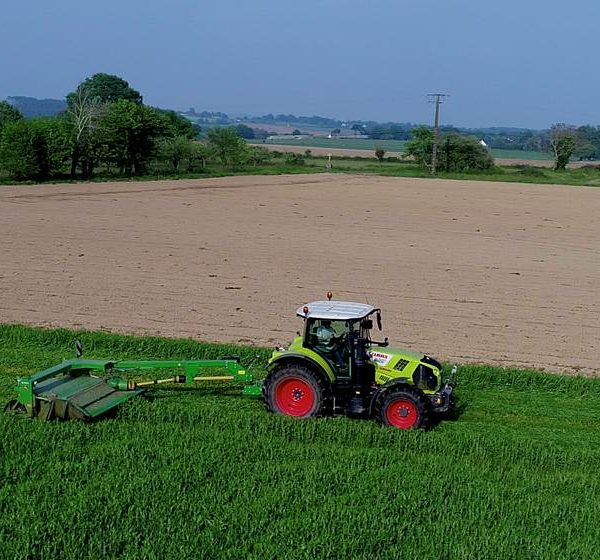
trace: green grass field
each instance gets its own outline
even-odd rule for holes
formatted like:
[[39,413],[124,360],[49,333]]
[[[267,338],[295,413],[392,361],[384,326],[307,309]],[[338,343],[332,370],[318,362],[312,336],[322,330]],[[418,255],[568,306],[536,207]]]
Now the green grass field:
[[[48,423],[0,415],[0,545],[3,559],[158,558],[316,558],[347,559],[597,558],[600,539],[600,477],[600,380],[467,365],[459,371],[460,416],[426,433],[384,429],[371,422],[339,418],[303,421],[267,414],[260,401],[240,396],[239,387],[225,386],[194,390],[160,389],[152,400],[139,399],[124,406],[116,418],[95,423]],[[70,355],[74,332],[0,325],[0,401],[8,400],[15,376],[42,369]],[[88,357],[202,358],[237,351],[254,371],[260,372],[269,350],[204,344],[189,341],[129,337],[97,333],[80,333]]]
[[544,152],[516,150],[500,149],[490,149],[494,158],[505,159],[514,159],[536,161],[552,161],[553,157],[548,153]]

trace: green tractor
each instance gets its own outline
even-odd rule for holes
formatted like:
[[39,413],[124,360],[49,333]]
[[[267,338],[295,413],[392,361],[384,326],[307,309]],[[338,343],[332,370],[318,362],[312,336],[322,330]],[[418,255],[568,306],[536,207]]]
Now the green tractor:
[[[371,339],[374,316],[381,331],[381,310],[367,304],[331,300],[331,293],[327,293],[329,301],[316,301],[298,309],[296,314],[304,319],[304,331],[295,338],[287,349],[280,348],[274,351],[267,366],[268,372],[262,388],[263,396],[268,409],[277,414],[306,418],[342,413],[355,418],[374,418],[382,424],[402,429],[428,428],[435,414],[448,412],[453,405],[453,385],[451,380],[442,381],[442,365],[436,360],[426,355],[388,347],[388,339],[378,342]],[[452,376],[457,372],[454,366]]]

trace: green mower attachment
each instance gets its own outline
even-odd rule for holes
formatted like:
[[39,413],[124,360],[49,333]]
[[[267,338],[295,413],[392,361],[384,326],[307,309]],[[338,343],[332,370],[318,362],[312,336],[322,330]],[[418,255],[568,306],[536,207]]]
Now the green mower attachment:
[[[18,377],[15,389],[16,397],[5,406],[5,412],[20,413],[46,420],[57,418],[91,420],[102,416],[114,410],[124,402],[143,393],[147,387],[161,384],[180,383],[190,386],[199,382],[231,381],[246,383],[244,394],[254,395],[260,392],[251,385],[253,380],[252,375],[241,366],[238,357],[230,356],[215,360],[147,360],[131,361],[87,360],[81,359],[81,344],[76,344],[78,357],[61,363],[33,375]],[[146,381],[135,381],[121,376],[145,370],[157,370],[159,369],[178,370],[184,373],[161,379]],[[209,376],[201,374],[205,369],[220,370],[218,375]]]

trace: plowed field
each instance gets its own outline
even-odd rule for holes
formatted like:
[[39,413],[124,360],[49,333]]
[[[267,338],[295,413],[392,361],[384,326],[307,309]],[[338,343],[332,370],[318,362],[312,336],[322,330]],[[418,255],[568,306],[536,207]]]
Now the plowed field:
[[152,182],[0,187],[0,321],[173,336],[264,345],[285,344],[302,324],[294,316],[295,308],[332,290],[336,299],[366,301],[384,308],[384,332],[394,344],[422,350],[445,360],[543,368],[553,371],[600,373],[600,190],[592,188],[356,176],[333,174]]

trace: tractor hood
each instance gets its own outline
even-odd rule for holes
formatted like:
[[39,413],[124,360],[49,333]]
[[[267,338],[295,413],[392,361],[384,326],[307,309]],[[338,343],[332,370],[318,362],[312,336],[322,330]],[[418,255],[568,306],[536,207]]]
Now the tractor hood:
[[424,356],[424,354],[398,348],[384,347],[371,347],[368,351],[371,361],[376,365],[392,369],[401,360],[405,360],[409,362],[420,362]]
[[396,380],[403,380],[420,388],[427,394],[433,393],[441,386],[442,364],[433,358],[426,355],[398,348],[377,347],[369,349],[370,362],[375,366],[375,379],[378,386]]

